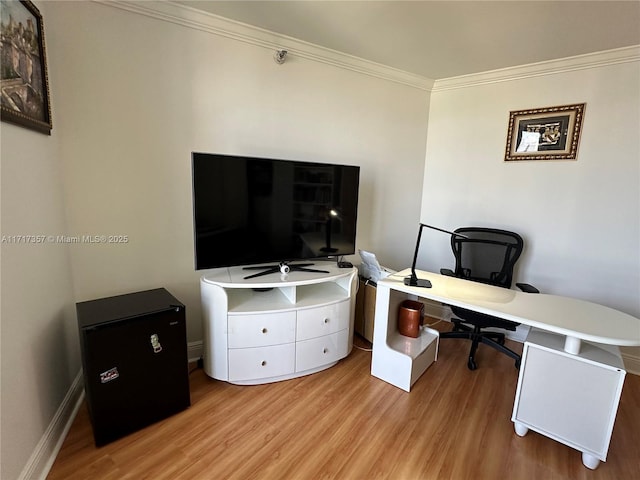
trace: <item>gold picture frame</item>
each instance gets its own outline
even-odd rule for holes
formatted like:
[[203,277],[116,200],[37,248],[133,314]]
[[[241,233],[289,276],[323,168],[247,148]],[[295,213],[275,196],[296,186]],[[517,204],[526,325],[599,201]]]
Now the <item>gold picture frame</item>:
[[574,104],[514,111],[510,111],[505,154],[505,161],[539,160],[576,160],[586,103]]
[[0,0],[0,7],[2,14],[0,60],[0,120],[50,135],[52,127],[43,20],[39,11],[31,1],[25,0],[18,1]]

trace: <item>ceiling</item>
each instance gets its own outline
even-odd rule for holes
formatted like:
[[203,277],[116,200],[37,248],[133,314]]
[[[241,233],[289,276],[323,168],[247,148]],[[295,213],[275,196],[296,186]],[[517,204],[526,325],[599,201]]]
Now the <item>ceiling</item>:
[[398,0],[356,1],[219,1],[197,0],[176,2],[217,15],[434,80],[527,64],[640,44],[640,0],[574,1],[565,0],[545,1],[514,0],[508,1],[402,1]]

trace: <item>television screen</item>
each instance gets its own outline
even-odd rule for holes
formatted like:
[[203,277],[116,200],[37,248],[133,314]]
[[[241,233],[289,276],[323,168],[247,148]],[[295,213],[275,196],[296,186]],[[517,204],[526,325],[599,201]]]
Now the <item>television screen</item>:
[[355,253],[356,224],[359,182],[359,166],[353,166],[201,153],[192,153],[195,262],[196,270],[221,267],[267,263],[346,255]]

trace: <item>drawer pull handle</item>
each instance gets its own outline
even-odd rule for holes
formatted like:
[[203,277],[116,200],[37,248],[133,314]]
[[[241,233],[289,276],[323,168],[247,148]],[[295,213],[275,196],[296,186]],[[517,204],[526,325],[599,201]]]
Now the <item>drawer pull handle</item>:
[[327,324],[329,323],[329,319],[328,318],[324,318],[324,323]]
[[268,333],[267,332],[267,329],[265,328],[264,328],[260,331],[264,334]]
[[324,348],[323,351],[324,354],[328,353],[328,348]]
[[262,361],[261,364],[261,366],[266,366],[267,362],[266,361]]

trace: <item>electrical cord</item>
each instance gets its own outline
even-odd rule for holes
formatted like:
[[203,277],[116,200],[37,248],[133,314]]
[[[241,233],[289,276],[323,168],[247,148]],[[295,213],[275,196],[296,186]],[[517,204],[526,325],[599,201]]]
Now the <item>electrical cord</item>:
[[372,348],[367,348],[359,346],[355,344],[353,346],[358,349],[367,352],[372,352]]
[[[423,324],[423,326],[430,327],[434,326],[443,321],[442,319],[438,319],[438,320],[432,323],[428,324]],[[425,318],[427,317],[422,317]]]

